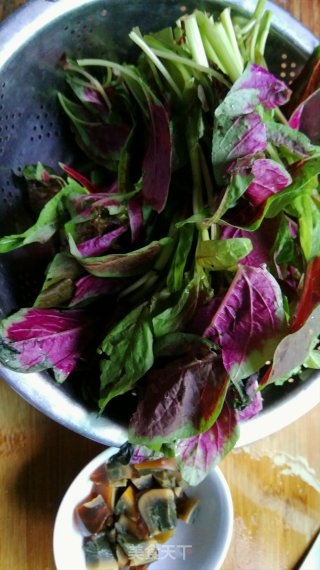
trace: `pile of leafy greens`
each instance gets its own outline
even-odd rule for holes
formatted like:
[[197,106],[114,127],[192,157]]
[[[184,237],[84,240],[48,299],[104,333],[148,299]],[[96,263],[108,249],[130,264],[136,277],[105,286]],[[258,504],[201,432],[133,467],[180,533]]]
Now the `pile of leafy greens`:
[[57,382],[63,382],[76,368],[98,364],[100,371],[98,404],[101,414],[112,400],[134,391],[138,402],[129,424],[128,438],[134,458],[175,454],[185,479],[195,485],[236,444],[239,423],[262,410],[261,388],[271,383],[281,384],[306,368],[320,368],[320,352],[316,349],[320,330],[320,201],[319,189],[320,157],[319,137],[320,83],[313,71],[318,69],[319,52],[315,52],[300,81],[299,93],[268,72],[263,53],[272,17],[261,0],[250,20],[232,20],[229,8],[217,20],[201,10],[182,17],[174,27],[143,36],[137,27],[129,35],[141,51],[135,65],[94,59],[62,61],[69,91],[58,96],[82,153],[81,166],[61,165],[60,175],[40,163],[24,168],[31,203],[38,216],[34,225],[21,234],[2,237],[0,243],[2,253],[36,242],[44,243],[54,237],[55,252],[33,306],[21,309],[1,322],[0,362],[22,372],[51,369]]

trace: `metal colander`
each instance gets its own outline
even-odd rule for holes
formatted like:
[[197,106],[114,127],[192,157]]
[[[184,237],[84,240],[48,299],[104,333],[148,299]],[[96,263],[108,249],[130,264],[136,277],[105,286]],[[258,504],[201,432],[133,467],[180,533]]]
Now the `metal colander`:
[[[1,235],[20,232],[30,225],[32,218],[25,195],[19,184],[19,176],[25,164],[41,162],[56,169],[59,161],[70,164],[77,154],[66,119],[59,106],[56,93],[65,89],[63,75],[57,64],[63,52],[74,58],[85,57],[104,57],[117,60],[128,59],[134,56],[135,50],[127,36],[133,26],[139,25],[143,33],[172,24],[183,13],[198,7],[217,14],[227,5],[231,5],[235,14],[246,15],[254,10],[255,0],[219,2],[185,0],[181,3],[171,0],[32,0],[4,22],[0,28],[0,205]],[[117,415],[97,417],[96,412],[85,404],[73,384],[68,381],[62,386],[57,385],[48,373],[22,374],[3,369],[1,373],[11,386],[33,405],[60,423],[88,437],[106,444],[120,445],[126,438],[125,420],[122,424]],[[19,308],[31,305],[40,286],[47,261],[47,246],[33,245],[0,257],[0,318]],[[240,445],[271,433],[289,423],[310,409],[319,399],[319,393],[314,376],[305,382],[266,390],[265,410],[257,417],[243,425],[240,438]],[[266,54],[270,70],[289,83],[294,79],[317,43],[317,39],[295,19],[278,7],[270,3],[274,16],[274,23]]]

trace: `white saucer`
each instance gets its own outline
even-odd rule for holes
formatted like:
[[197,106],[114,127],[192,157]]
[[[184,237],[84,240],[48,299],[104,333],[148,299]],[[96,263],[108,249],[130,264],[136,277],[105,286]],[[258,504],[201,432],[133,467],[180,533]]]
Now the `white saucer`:
[[[216,467],[199,486],[188,489],[188,495],[197,497],[200,501],[200,507],[196,522],[188,525],[179,520],[175,534],[165,545],[159,545],[159,560],[150,565],[150,570],[219,570],[226,556],[231,540],[233,525],[233,509],[232,500],[229,488],[220,470]],[[55,522],[53,538],[53,548],[55,563],[58,570],[86,570],[85,558],[82,546],[83,539],[74,522],[73,513],[75,506],[89,494],[92,484],[90,477],[93,471],[119,449],[109,448],[94,459],[81,471],[71,484],[64,497],[59,508]]]

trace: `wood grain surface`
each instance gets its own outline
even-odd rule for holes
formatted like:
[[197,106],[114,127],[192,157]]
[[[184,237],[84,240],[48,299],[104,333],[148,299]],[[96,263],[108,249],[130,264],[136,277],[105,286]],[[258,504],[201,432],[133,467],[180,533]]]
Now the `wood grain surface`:
[[[244,449],[234,451],[222,462],[221,467],[230,486],[234,504],[234,532],[231,546],[222,570],[296,570],[298,564],[320,527],[320,497],[319,490],[320,468],[319,407],[282,431]],[[68,486],[82,467],[104,448],[100,445],[82,438],[50,420],[28,404],[0,380],[0,487],[1,497],[0,520],[0,570],[54,570],[52,551],[52,533],[55,516],[60,502]],[[278,0],[278,4],[290,11],[314,32],[320,35],[320,0]],[[0,20],[21,4],[23,0],[0,0]],[[308,570],[320,570],[320,566]],[[172,570],[168,560],[168,570]]]

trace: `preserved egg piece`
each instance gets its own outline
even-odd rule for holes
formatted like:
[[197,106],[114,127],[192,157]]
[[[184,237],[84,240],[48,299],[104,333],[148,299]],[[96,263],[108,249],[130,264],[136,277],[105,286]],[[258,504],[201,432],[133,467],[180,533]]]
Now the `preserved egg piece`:
[[153,473],[154,478],[159,484],[162,488],[174,488],[180,485],[181,481],[181,477],[180,472],[176,471],[163,470],[158,472]]
[[116,504],[115,509],[115,514],[118,515],[124,514],[130,517],[137,517],[137,506],[136,497],[132,486],[129,485],[122,494]]
[[157,545],[155,541],[151,539],[143,541],[135,540],[130,540],[123,536],[119,536],[118,539],[121,546],[127,555],[130,561],[130,568],[140,566],[146,564],[150,564],[158,559]]
[[197,499],[185,496],[181,498],[180,497],[177,506],[177,510],[178,518],[185,522],[187,524],[193,522],[199,503]]
[[118,570],[119,567],[117,561],[114,556],[106,535],[103,533],[93,535],[85,541],[84,548],[86,563],[88,570]]
[[141,541],[148,539],[149,535],[148,530],[142,518],[139,515],[139,519],[132,519],[122,514],[119,518],[115,525],[116,530],[118,534],[126,537],[132,537]]
[[151,488],[153,486],[154,480],[152,474],[148,474],[146,475],[141,475],[141,477],[132,478],[132,480],[131,480],[133,484],[138,490],[142,490]]
[[168,531],[167,531],[156,535],[156,539],[157,543],[163,544],[165,543],[174,535],[175,529],[173,529]]
[[127,567],[129,562],[129,559],[127,555],[124,551],[122,547],[118,544],[116,546],[116,555],[118,563],[119,569],[122,570],[122,569]]
[[177,467],[175,458],[161,458],[154,460],[146,461],[141,463],[135,464],[133,466],[136,472],[142,475],[150,474],[154,474],[154,472],[161,471],[165,470],[176,471]]
[[101,495],[111,511],[114,511],[115,504],[116,502],[116,498],[117,492],[119,488],[110,483],[94,483],[92,488],[92,492],[93,496]]
[[93,534],[99,532],[107,521],[108,517],[112,517],[112,512],[100,494],[92,499],[86,502],[80,504],[76,509],[76,511],[81,521],[84,526],[89,532]]
[[140,513],[148,528],[151,536],[170,530],[175,528],[177,523],[177,516],[175,500],[175,496],[172,490],[159,488],[160,489],[151,489],[142,494],[138,500],[138,506]]

